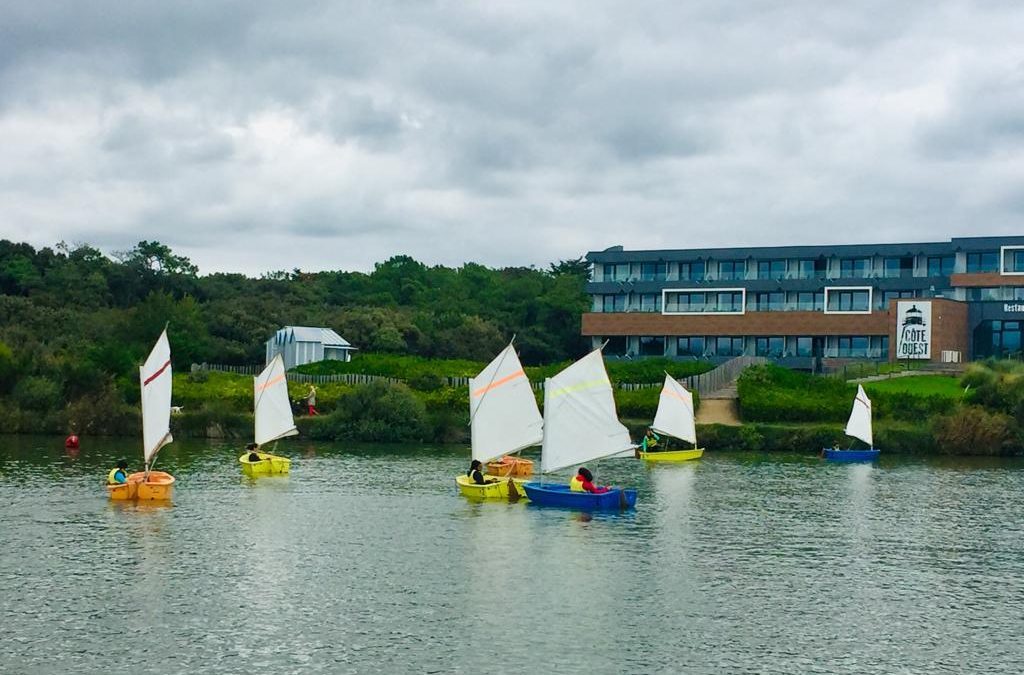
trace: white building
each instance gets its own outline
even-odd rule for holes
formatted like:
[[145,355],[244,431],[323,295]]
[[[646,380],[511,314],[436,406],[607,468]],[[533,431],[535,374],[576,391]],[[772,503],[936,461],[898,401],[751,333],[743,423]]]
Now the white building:
[[287,326],[277,331],[266,343],[266,361],[267,365],[280,352],[283,356],[285,368],[290,369],[296,366],[327,360],[351,361],[351,352],[356,349],[347,341],[331,329],[318,327]]

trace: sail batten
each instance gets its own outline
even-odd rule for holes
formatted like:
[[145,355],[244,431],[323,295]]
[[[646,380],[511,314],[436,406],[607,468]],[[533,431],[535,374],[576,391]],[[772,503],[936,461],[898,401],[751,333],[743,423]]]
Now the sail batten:
[[169,427],[172,392],[172,373],[170,347],[165,328],[161,334],[140,370],[141,405],[143,428],[143,447],[144,461],[148,466],[161,448],[173,440]]
[[299,434],[295,426],[288,394],[286,373],[282,356],[278,354],[254,380],[254,440],[259,446],[284,437]]
[[600,350],[595,350],[545,382],[544,431],[542,450],[542,472],[548,473],[579,464],[619,454],[633,447],[628,431],[618,420],[612,389]]
[[873,448],[872,417],[872,405],[864,390],[862,385],[858,385],[858,390],[853,405],[849,419],[845,428],[845,434],[863,441]]
[[696,445],[696,437],[694,411],[692,394],[677,381],[666,374],[664,384],[659,399],[658,408],[651,428],[657,432],[669,435]]
[[472,458],[485,462],[541,443],[543,435],[543,421],[532,388],[513,346],[510,344],[500,353],[475,377],[470,380],[470,407]]

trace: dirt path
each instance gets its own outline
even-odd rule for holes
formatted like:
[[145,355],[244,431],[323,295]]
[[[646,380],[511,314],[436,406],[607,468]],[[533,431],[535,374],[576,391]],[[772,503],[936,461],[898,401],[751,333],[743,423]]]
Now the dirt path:
[[713,399],[702,399],[696,415],[696,424],[720,424],[732,426],[737,426],[741,425],[738,413],[737,400],[733,398],[715,398]]

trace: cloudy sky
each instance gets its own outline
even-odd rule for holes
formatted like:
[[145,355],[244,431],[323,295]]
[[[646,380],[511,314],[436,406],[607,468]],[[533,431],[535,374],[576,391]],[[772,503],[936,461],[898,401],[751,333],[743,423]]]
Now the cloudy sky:
[[74,1],[5,0],[0,15],[0,237],[42,244],[87,242],[111,252],[154,238],[193,258],[204,272],[291,269],[365,269],[398,252],[442,264],[540,265],[616,244],[637,248],[918,240],[1024,231],[1024,5],[1019,0],[921,1],[722,0],[609,3],[598,0],[452,2]]

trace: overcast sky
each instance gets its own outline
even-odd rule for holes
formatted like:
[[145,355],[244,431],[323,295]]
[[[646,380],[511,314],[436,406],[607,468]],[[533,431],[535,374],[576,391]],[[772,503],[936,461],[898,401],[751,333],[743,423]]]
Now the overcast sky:
[[1024,4],[1020,0],[918,1],[725,0],[607,3],[591,0],[481,2],[275,2],[257,0],[174,2],[5,0],[0,15],[0,237],[43,244],[88,242],[110,252],[153,238],[192,258],[205,271],[365,269],[400,252],[432,264],[540,265],[618,244],[633,248],[930,240],[976,234],[1024,234]]

